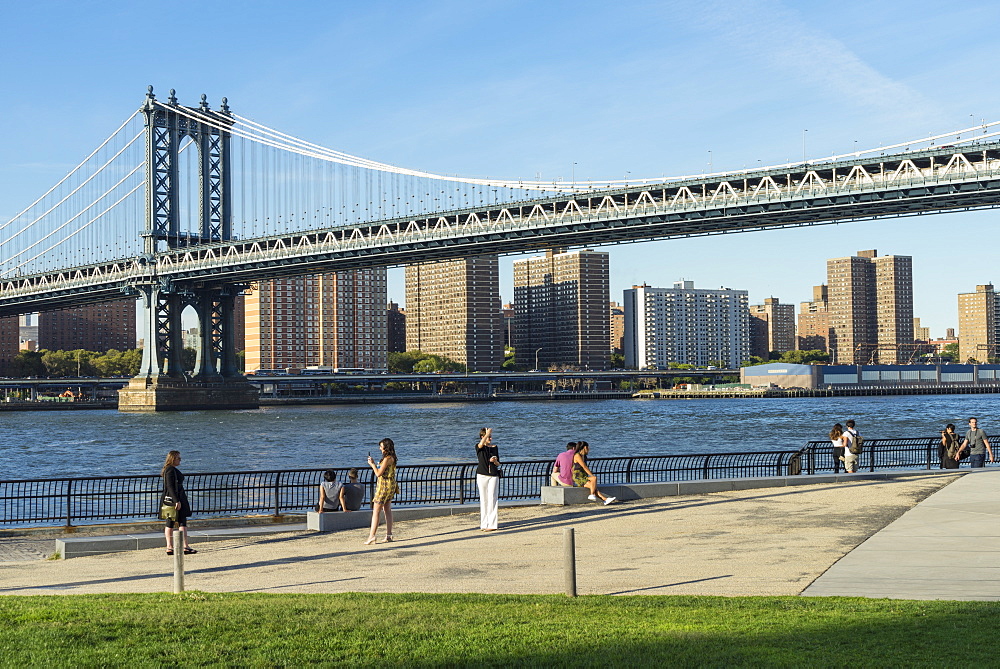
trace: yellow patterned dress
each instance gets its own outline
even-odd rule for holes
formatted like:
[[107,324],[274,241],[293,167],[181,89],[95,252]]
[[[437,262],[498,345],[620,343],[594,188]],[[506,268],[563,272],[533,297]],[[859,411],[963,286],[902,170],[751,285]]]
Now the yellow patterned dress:
[[378,477],[373,503],[385,504],[393,499],[398,490],[398,484],[396,483],[395,476],[396,465],[394,459],[389,463],[384,473]]

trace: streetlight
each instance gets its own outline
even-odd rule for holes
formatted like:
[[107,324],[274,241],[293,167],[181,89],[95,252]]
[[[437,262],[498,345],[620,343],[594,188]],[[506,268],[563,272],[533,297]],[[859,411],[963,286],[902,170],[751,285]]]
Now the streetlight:
[[534,370],[537,371],[539,370],[538,363],[538,356],[539,352],[543,349],[540,346],[539,348],[535,350],[535,363]]

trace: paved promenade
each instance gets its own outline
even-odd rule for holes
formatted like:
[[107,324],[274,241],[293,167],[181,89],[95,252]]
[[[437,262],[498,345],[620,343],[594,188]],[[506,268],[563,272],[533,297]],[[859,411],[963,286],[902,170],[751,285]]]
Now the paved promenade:
[[[886,581],[898,557],[885,549],[879,531],[937,527],[939,538],[960,525],[939,520],[956,502],[967,508],[960,512],[986,520],[984,508],[1000,511],[990,492],[1000,486],[1000,470],[961,477],[937,474],[885,481],[855,481],[784,488],[766,488],[636,501],[608,506],[502,508],[500,532],[480,533],[476,514],[399,522],[394,541],[365,546],[366,529],[323,534],[300,531],[195,544],[200,553],[186,558],[187,589],[226,592],[425,592],[562,593],[563,527],[576,529],[579,593],[590,594],[795,595],[799,593],[921,597],[921,591],[889,590]],[[0,540],[0,594],[54,594],[169,591],[172,586],[172,562],[160,548],[61,560],[44,560],[36,542],[14,537]],[[999,542],[988,522],[971,522],[960,532],[966,552],[947,557],[961,565],[951,580],[952,584],[984,566],[969,565],[965,557],[976,553],[982,562]],[[861,557],[860,568],[853,557],[870,551],[869,546],[883,545],[877,560]],[[961,598],[957,589],[939,588],[929,595]],[[968,533],[977,529],[994,533],[992,544]],[[911,547],[927,542],[915,534]]]
[[921,502],[838,561],[802,593],[807,596],[848,595],[881,598],[969,600],[1000,600],[1000,471],[991,468],[963,476]]

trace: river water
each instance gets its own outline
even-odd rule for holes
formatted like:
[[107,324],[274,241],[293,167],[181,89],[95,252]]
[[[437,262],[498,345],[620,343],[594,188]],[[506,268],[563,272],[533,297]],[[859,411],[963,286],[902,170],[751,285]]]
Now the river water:
[[504,460],[553,458],[570,441],[585,439],[591,444],[591,457],[631,455],[796,449],[809,440],[824,439],[832,424],[854,418],[865,437],[931,437],[951,421],[964,433],[968,416],[977,416],[988,433],[1000,434],[999,395],[945,395],[926,396],[665,400],[539,401],[476,403],[269,407],[260,410],[135,414],[112,411],[0,412],[0,479],[13,479],[158,473],[168,449],[182,451],[184,472],[204,472],[363,466],[367,452],[377,456],[377,441],[388,436],[394,440],[401,464],[473,462],[479,427],[492,426]]

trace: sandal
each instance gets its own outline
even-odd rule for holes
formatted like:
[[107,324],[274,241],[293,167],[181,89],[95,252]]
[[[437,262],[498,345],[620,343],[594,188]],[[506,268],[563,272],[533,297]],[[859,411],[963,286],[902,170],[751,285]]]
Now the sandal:
[[183,552],[185,555],[194,554],[198,552],[198,551],[189,547],[185,548],[184,548]]
[[166,552],[167,555],[170,556],[174,555],[174,551],[172,549],[168,549]]

